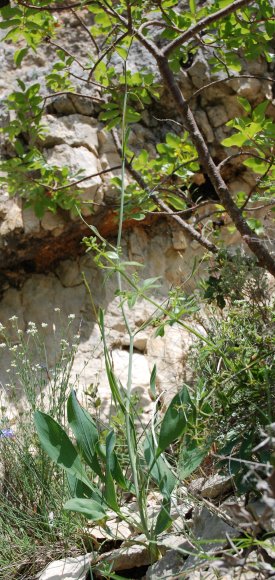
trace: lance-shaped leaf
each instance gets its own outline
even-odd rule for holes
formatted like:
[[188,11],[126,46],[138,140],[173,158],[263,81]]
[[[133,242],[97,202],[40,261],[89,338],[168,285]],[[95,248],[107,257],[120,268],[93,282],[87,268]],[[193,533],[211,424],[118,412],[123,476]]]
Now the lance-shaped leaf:
[[103,480],[103,476],[97,456],[98,432],[95,424],[89,413],[84,409],[81,406],[78,402],[74,391],[72,391],[68,399],[67,408],[68,422],[75,436],[81,452],[85,460],[95,473]]
[[93,489],[93,488],[86,474],[83,466],[76,450],[66,433],[58,423],[48,415],[37,410],[34,414],[34,419],[38,435],[42,446],[45,451],[54,462],[63,469]]
[[119,511],[119,507],[117,502],[115,485],[113,479],[112,472],[115,466],[114,450],[115,444],[115,434],[113,430],[108,433],[106,440],[106,465],[105,488],[105,497],[106,501],[111,508],[115,511]]
[[122,471],[118,458],[115,452],[113,452],[113,460],[112,471],[112,475],[114,479],[124,491],[133,491],[133,487],[130,481],[126,479],[125,478]]
[[171,525],[173,520],[172,519],[170,515],[171,506],[171,502],[170,498],[164,498],[162,504],[161,509],[158,515],[154,530],[154,535],[157,536],[164,531],[168,529]]
[[182,480],[190,476],[199,466],[208,453],[209,449],[208,448],[192,447],[188,448],[182,450],[181,454],[179,470],[179,476]]
[[[124,475],[116,453],[113,450],[113,456],[111,466],[111,471],[113,478],[123,490],[128,491],[130,491],[134,493],[134,489],[132,483],[124,477]],[[99,444],[98,449],[101,457],[104,461],[106,464],[106,445]]]
[[157,457],[172,443],[184,433],[187,423],[187,417],[192,407],[188,389],[184,386],[180,392],[176,394],[170,403],[162,421],[160,429],[157,453]]
[[156,390],[156,375],[157,369],[156,364],[154,364],[150,377],[150,397],[151,397],[153,401],[155,401],[157,397]]
[[99,503],[91,499],[72,498],[65,503],[63,507],[66,510],[74,511],[83,514],[91,520],[96,521],[101,521],[107,518],[106,512],[103,506]]
[[154,443],[153,438],[151,434],[147,434],[145,438],[144,445],[144,454],[145,460],[149,468],[149,474],[154,480],[157,484],[161,492],[164,497],[169,498],[174,488],[176,483],[176,479],[169,467],[161,457],[157,457],[156,451],[156,447]]

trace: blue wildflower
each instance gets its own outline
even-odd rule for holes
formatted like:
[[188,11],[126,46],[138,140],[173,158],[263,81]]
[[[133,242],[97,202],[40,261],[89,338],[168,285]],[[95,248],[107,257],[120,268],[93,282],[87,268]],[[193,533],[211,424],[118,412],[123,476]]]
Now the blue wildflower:
[[15,434],[11,428],[7,428],[5,429],[0,429],[0,439],[11,438],[13,438]]

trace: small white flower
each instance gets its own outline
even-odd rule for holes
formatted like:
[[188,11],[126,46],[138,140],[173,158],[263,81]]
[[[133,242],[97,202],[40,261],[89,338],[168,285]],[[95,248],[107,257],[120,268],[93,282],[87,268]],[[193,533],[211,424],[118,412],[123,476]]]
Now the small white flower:
[[54,323],[53,323],[52,327],[53,325],[53,331],[55,334],[56,330],[56,327]]
[[12,369],[6,369],[6,373],[10,373],[10,370]]
[[15,315],[14,315],[8,319],[11,321],[15,321],[18,320],[18,317]]
[[0,348],[6,348],[6,343],[0,343]]
[[41,325],[42,328],[45,328],[49,325],[46,323],[42,322]]
[[74,320],[75,318],[75,314],[69,314],[68,317],[69,320]]
[[61,339],[60,341],[60,345],[64,347],[69,347],[69,344],[65,339]]
[[57,308],[54,308],[55,313],[56,312],[60,312],[60,308],[59,307],[55,307]]
[[23,330],[22,329],[18,329],[17,331],[18,335],[22,335],[23,334]]
[[18,349],[18,345],[15,345],[9,348],[10,352],[16,352]]
[[37,329],[35,328],[30,328],[25,332],[28,334],[32,336],[35,336],[37,333]]
[[0,322],[0,332],[2,332],[6,329],[5,328]]
[[16,368],[17,366],[16,362],[12,361],[14,362],[11,362],[11,367]]

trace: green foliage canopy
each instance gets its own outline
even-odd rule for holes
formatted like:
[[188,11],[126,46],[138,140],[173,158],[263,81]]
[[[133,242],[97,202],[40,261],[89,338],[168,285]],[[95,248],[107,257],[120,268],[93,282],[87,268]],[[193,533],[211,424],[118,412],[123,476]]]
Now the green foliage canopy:
[[[211,84],[226,82],[232,78],[243,78],[243,63],[263,57],[270,64],[271,54],[270,44],[274,33],[273,8],[267,0],[250,1],[246,0],[215,0],[209,3],[203,3],[193,0],[182,5],[172,0],[137,2],[108,2],[104,0],[78,1],[71,3],[17,0],[12,6],[5,6],[1,11],[2,19],[0,26],[5,32],[5,40],[15,44],[14,62],[19,69],[30,51],[36,51],[45,43],[55,50],[56,58],[44,80],[49,93],[45,95],[39,83],[27,85],[18,78],[19,88],[11,93],[7,100],[7,106],[13,113],[13,118],[3,130],[14,149],[14,154],[2,162],[2,169],[11,195],[22,195],[27,205],[33,206],[39,218],[46,210],[55,211],[60,207],[68,211],[81,206],[80,190],[76,186],[84,177],[80,174],[72,175],[66,167],[60,168],[49,165],[43,156],[42,148],[44,135],[43,114],[48,103],[56,94],[75,94],[74,76],[76,64],[80,72],[78,76],[87,90],[86,96],[96,103],[96,114],[108,131],[112,131],[119,151],[119,133],[123,122],[128,128],[124,148],[126,167],[132,178],[126,190],[126,216],[142,220],[148,211],[163,211],[178,221],[184,230],[211,252],[216,252],[218,247],[201,232],[201,223],[197,227],[185,222],[206,199],[195,205],[190,196],[190,189],[194,175],[201,166],[207,175],[219,200],[212,214],[224,213],[239,232],[262,266],[274,275],[275,265],[264,239],[265,233],[259,226],[258,220],[249,219],[255,200],[266,206],[272,205],[272,195],[274,129],[269,116],[269,101],[264,101],[252,109],[248,100],[240,99],[244,112],[240,117],[230,120],[228,125],[234,132],[223,141],[225,158],[217,166],[210,154],[207,142],[198,128],[188,102],[183,98],[178,81],[181,68],[203,48],[214,76]],[[163,90],[167,90],[177,112],[173,132],[168,132],[164,143],[156,144],[156,156],[150,156],[146,147],[138,153],[129,146],[131,125],[140,121],[143,111],[161,101]],[[233,157],[239,157],[241,162],[255,173],[256,186],[244,200],[232,195],[224,180],[222,170]],[[77,19],[83,35],[88,41],[86,59],[72,53],[64,41],[64,14],[69,11],[73,19]],[[128,65],[131,52],[138,44],[151,55],[156,67],[149,67],[137,62],[134,68]],[[114,182],[120,193],[121,183],[117,177]],[[202,93],[205,87],[201,87],[196,93]]]

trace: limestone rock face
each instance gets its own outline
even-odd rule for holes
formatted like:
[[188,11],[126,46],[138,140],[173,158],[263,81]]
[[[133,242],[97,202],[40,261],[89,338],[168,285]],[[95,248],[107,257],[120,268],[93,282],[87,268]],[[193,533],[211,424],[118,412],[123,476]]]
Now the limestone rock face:
[[45,115],[44,119],[45,131],[45,139],[43,142],[44,147],[50,148],[56,145],[64,143],[73,147],[85,147],[97,156],[98,150],[98,129],[96,120],[87,116],[77,114],[69,115],[68,116],[58,117],[51,115]]
[[[100,170],[100,167],[96,155],[84,146],[72,147],[66,144],[62,144],[56,145],[53,148],[44,150],[45,156],[50,165],[58,167],[69,167],[72,174],[76,176],[75,181],[77,181],[83,178],[87,178],[79,184],[81,191],[81,199],[86,202],[91,201],[91,203],[95,202],[97,204],[102,201],[103,196],[99,189],[102,182],[99,175],[97,175]],[[82,210],[84,215],[90,214],[90,210],[84,206]],[[92,208],[96,209],[98,207],[94,204]]]
[[[36,360],[40,364],[52,368],[60,356],[60,339],[71,314],[75,315],[70,333],[65,339],[73,342],[73,335],[79,332],[80,336],[78,349],[71,372],[72,384],[76,385],[79,399],[87,404],[86,394],[92,385],[100,402],[101,413],[108,415],[110,408],[110,391],[105,369],[102,342],[89,297],[83,281],[83,272],[96,308],[100,307],[105,310],[106,337],[114,369],[123,386],[126,387],[129,358],[129,341],[119,303],[119,298],[114,296],[117,286],[115,278],[105,279],[103,273],[95,267],[91,254],[89,254],[60,261],[52,272],[44,273],[33,273],[25,278],[19,288],[9,288],[4,292],[0,308],[0,321],[6,328],[15,344],[18,338],[13,322],[9,320],[16,314],[18,328],[26,332],[29,320],[33,322],[42,333],[47,346],[47,359]],[[125,259],[135,260],[143,266],[140,270],[141,280],[151,278],[162,272],[163,276],[158,288],[152,290],[155,306],[143,299],[138,301],[133,309],[127,308],[127,314],[132,329],[137,332],[134,343],[133,372],[133,392],[141,416],[148,422],[153,406],[149,394],[150,376],[155,363],[157,366],[157,390],[165,404],[188,377],[186,366],[188,349],[192,342],[192,336],[184,329],[178,326],[167,326],[163,338],[155,336],[155,327],[145,325],[166,296],[170,286],[170,257],[171,251],[179,255],[179,263],[174,262],[173,278],[184,281],[188,277],[193,266],[193,252],[188,237],[182,237],[181,232],[167,227],[167,223],[164,221],[151,227],[150,234],[145,232],[143,228],[136,226],[125,235],[123,245]],[[5,357],[0,368],[0,379],[3,383],[10,382],[5,370],[9,365],[9,360]],[[50,214],[52,220],[56,214]],[[181,256],[186,256],[183,263]],[[176,251],[175,246],[182,248]]]
[[23,225],[21,206],[20,201],[10,199],[7,193],[2,193],[0,196],[0,247],[4,242],[4,237],[8,235],[11,232],[22,229]]
[[[106,131],[99,117],[97,87],[87,86],[74,78],[74,87],[77,94],[49,95],[45,78],[56,58],[55,51],[45,42],[35,54],[29,53],[22,62],[20,78],[28,85],[34,81],[40,83],[42,94],[48,96],[43,121],[45,129],[44,138],[39,144],[47,163],[58,168],[67,167],[74,182],[78,191],[85,223],[74,214],[59,208],[56,212],[48,211],[39,219],[30,208],[26,208],[20,197],[11,199],[5,191],[0,191],[0,322],[6,327],[14,344],[19,338],[10,319],[16,314],[18,327],[25,333],[31,320],[40,328],[43,323],[49,325],[43,329],[48,355],[48,365],[53,365],[59,357],[61,327],[66,328],[69,314],[74,314],[73,332],[80,333],[80,341],[72,372],[72,379],[77,382],[80,398],[92,386],[97,392],[103,413],[109,412],[110,393],[104,366],[102,343],[89,297],[83,282],[82,271],[86,277],[95,306],[104,308],[107,340],[116,373],[125,387],[129,354],[129,339],[115,292],[117,288],[115,281],[104,277],[94,264],[81,242],[82,237],[92,235],[88,225],[95,225],[102,236],[113,242],[117,232],[117,209],[120,195],[110,179],[121,174],[121,162],[111,133]],[[189,294],[196,286],[196,276],[190,277],[194,263],[201,255],[201,248],[174,221],[149,216],[143,223],[127,219],[123,236],[123,254],[126,259],[140,264],[139,274],[141,282],[152,277],[159,277],[159,287],[151,291],[155,306],[142,299],[128,313],[131,326],[135,331],[133,370],[133,393],[139,396],[143,413],[148,417],[152,409],[149,393],[150,374],[155,363],[157,367],[157,388],[165,403],[188,376],[186,365],[192,334],[180,326],[167,327],[163,338],[155,336],[155,328],[146,324],[172,287],[181,286]],[[241,112],[237,95],[247,97],[254,104],[272,95],[270,83],[248,78],[234,79],[209,86],[191,100],[192,109],[214,157],[221,155],[220,141],[228,135],[229,128],[223,125]],[[159,111],[148,109],[142,113],[142,124],[132,124],[129,142],[135,154],[145,147],[153,157],[156,143],[165,141],[166,133],[171,130],[170,116],[175,113],[166,90],[161,88],[162,121],[158,121]],[[188,99],[205,85],[219,79],[219,74],[214,79],[204,53],[200,49],[189,69],[179,71],[178,78],[184,96]],[[15,48],[3,40],[0,47],[2,74],[0,81],[0,126],[4,126],[10,117],[4,102],[10,91],[16,89],[18,72],[13,59]],[[87,39],[80,33],[79,24],[71,14],[68,18],[70,33],[69,40],[66,25],[61,32],[61,42],[80,59],[87,57]],[[128,67],[135,72],[140,65],[154,71],[152,56],[134,41],[129,57]],[[229,177],[231,192],[248,191],[256,184],[247,168]],[[251,62],[244,72],[262,76],[267,73],[267,64],[259,58],[259,62]],[[6,371],[10,360],[7,354],[0,362],[0,378],[4,384],[8,382]],[[4,137],[0,134],[3,155],[9,157],[12,153]],[[228,233],[227,243],[240,244],[239,235]],[[111,60],[117,71],[121,71],[121,61],[117,55]],[[238,172],[237,161],[232,160],[232,168]],[[77,77],[81,72],[76,63],[74,73]],[[58,307],[61,311],[58,320],[55,311]],[[6,31],[0,31],[2,39]]]

